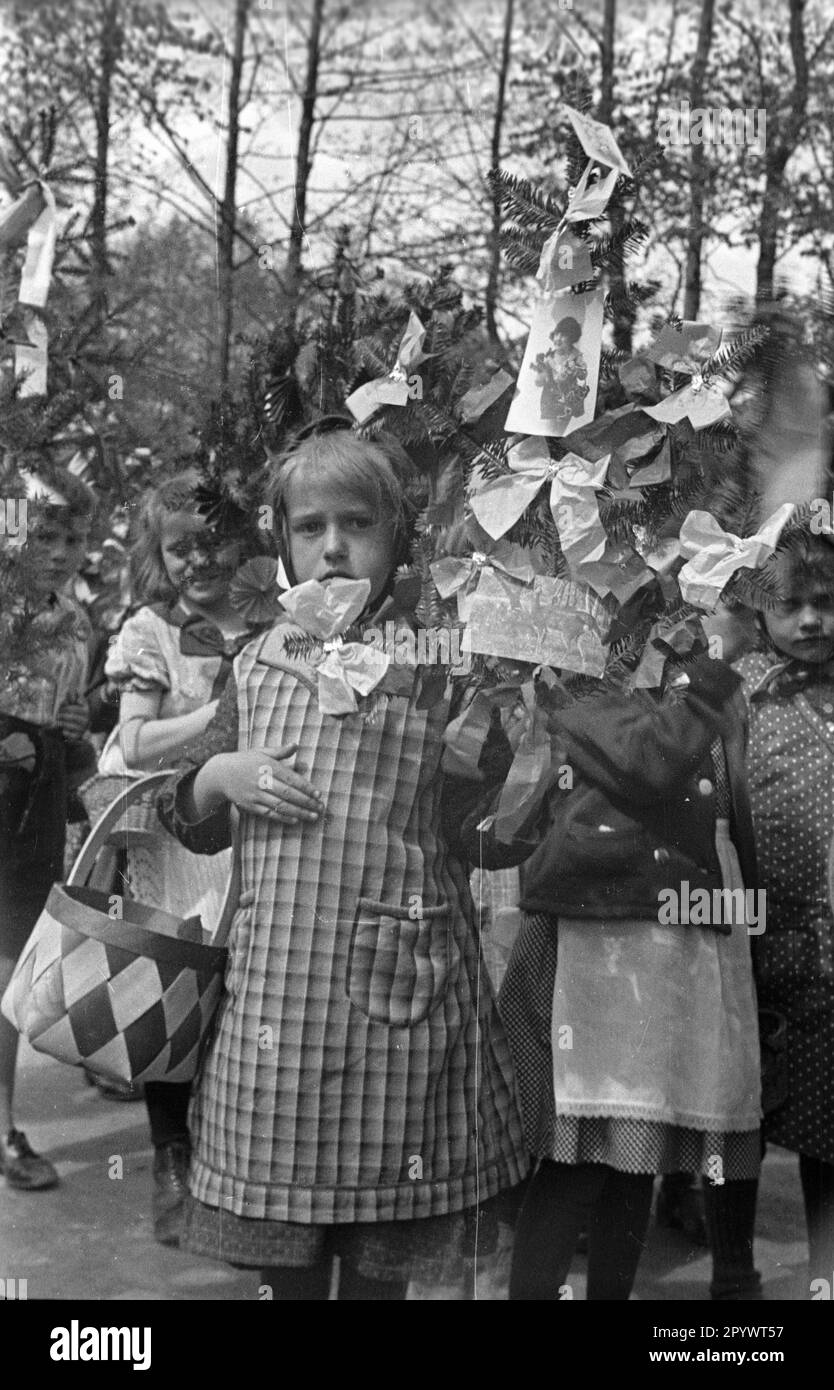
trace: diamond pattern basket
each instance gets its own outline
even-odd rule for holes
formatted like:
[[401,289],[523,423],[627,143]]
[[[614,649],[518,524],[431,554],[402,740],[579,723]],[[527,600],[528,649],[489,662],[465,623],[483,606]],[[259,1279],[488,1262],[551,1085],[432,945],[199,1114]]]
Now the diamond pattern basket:
[[205,940],[199,917],[180,920],[161,910],[83,885],[114,826],[134,801],[156,791],[170,774],[162,772],[135,781],[113,801],[91,832],[66,883],[54,885],[2,999],[2,1012],[38,1051],[123,1082],[189,1081],[196,1072],[204,1039],[221,996],[226,954],[225,942],[236,905],[237,889],[233,873],[219,929],[211,945]]

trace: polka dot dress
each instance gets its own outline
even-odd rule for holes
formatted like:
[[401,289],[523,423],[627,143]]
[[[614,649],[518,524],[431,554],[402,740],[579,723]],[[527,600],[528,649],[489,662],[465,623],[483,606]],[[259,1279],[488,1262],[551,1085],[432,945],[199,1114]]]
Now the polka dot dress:
[[751,700],[748,772],[761,885],[767,890],[765,932],[753,941],[759,1004],[786,1014],[789,1099],[765,1120],[765,1137],[796,1151],[834,1163],[834,926],[827,888],[827,865],[834,824],[834,682],[809,684],[801,691],[780,689],[764,680],[774,660],[757,652],[738,664]]

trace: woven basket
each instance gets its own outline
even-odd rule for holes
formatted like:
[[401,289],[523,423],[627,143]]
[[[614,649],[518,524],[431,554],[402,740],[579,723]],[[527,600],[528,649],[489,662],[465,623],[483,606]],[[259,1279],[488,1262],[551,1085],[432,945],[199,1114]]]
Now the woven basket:
[[[135,800],[131,801],[119,822],[109,833],[109,842],[113,844],[134,845],[147,842],[159,836],[162,832],[155,805],[158,788],[156,783],[153,788],[147,788],[140,791]],[[105,775],[97,773],[78,788],[78,793],[92,823],[97,822],[114,800],[130,787],[147,779],[122,775]]]
[[91,832],[66,883],[54,887],[18,962],[2,1001],[2,1012],[38,1051],[121,1082],[188,1081],[195,1075],[203,1043],[221,995],[226,956],[225,943],[236,903],[237,887],[233,874],[218,931],[211,945],[205,940],[199,917],[183,920],[129,899],[83,886],[113,828],[135,800],[158,788],[170,774],[162,772],[135,781],[113,802]]

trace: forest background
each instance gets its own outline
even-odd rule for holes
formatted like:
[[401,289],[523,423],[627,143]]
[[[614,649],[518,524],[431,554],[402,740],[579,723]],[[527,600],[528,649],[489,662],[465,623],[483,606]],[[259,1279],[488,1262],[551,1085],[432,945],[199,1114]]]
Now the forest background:
[[[132,0],[31,0],[0,6],[4,207],[31,177],[45,177],[57,199],[60,236],[49,306],[50,388],[41,419],[68,459],[81,453],[87,475],[116,504],[146,487],[150,471],[188,449],[212,399],[244,371],[255,343],[284,323],[314,322],[346,272],[360,298],[447,269],[484,310],[479,349],[488,368],[517,369],[529,322],[533,280],[501,252],[502,208],[486,175],[497,164],[562,195],[568,127],[560,107],[578,73],[590,83],[593,114],[612,126],[627,160],[651,150],[665,117],[682,106],[765,112],[765,142],[669,145],[663,160],[645,172],[628,213],[648,223],[649,239],[631,260],[629,273],[657,293],[606,332],[626,352],[670,313],[738,326],[777,297],[809,317],[830,300],[834,270],[834,18],[826,0],[432,0],[411,4],[391,0],[209,0],[155,5]],[[16,268],[7,257],[0,312],[6,375],[11,369]]]

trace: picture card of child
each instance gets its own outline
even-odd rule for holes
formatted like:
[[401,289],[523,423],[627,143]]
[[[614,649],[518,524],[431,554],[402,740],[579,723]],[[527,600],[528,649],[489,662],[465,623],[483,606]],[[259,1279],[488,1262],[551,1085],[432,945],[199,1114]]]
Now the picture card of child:
[[584,294],[573,294],[568,291],[542,297],[537,302],[513,401],[505,425],[506,430],[542,436],[563,437],[594,419],[601,349],[604,290],[597,289]]

